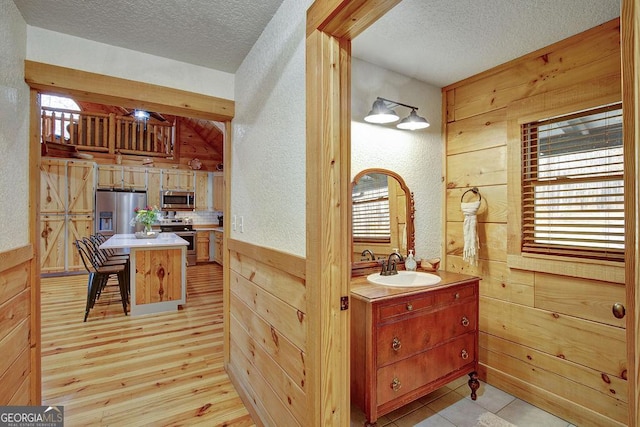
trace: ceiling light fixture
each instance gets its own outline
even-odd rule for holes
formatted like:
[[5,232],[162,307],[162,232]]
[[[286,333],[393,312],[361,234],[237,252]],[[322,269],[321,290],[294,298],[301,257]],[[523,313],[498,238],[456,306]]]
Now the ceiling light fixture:
[[134,117],[136,117],[138,119],[145,120],[145,121],[149,119],[150,115],[150,113],[146,111],[142,110],[135,110],[134,113]]
[[430,126],[429,122],[424,118],[417,115],[418,107],[412,106],[398,102],[379,97],[374,102],[371,110],[364,120],[370,123],[381,124],[393,123],[399,119],[399,115],[392,109],[398,106],[402,106],[411,109],[410,114],[399,122],[396,127],[400,129],[409,130],[416,130],[426,128]]

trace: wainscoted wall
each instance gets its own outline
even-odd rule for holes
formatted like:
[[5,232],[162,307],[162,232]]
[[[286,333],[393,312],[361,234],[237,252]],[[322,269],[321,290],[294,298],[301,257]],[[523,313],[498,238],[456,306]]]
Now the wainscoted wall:
[[33,254],[32,246],[29,245],[0,253],[0,385],[0,405],[39,405],[40,372],[38,368],[40,355],[36,350],[39,346],[39,324],[37,330],[33,328],[32,307],[32,285],[30,281],[30,274],[32,266]]
[[[612,317],[611,308],[615,302],[625,302],[624,265],[610,263],[603,264],[521,256],[519,215],[520,205],[519,121],[529,117],[543,118],[619,101],[621,97],[619,20],[615,20],[443,89],[444,128],[446,141],[446,270],[480,275],[480,349],[481,377],[489,383],[580,426],[627,425],[627,389],[625,321]],[[462,260],[463,239],[460,200],[464,191],[476,185],[483,196],[478,216],[479,262],[477,267],[469,265]]]
[[253,416],[268,425],[304,426],[311,425],[306,378],[307,339],[308,332],[307,307],[308,302],[305,278],[305,259],[281,252],[229,239],[230,305],[230,357],[228,372],[235,386],[244,392],[245,402]]

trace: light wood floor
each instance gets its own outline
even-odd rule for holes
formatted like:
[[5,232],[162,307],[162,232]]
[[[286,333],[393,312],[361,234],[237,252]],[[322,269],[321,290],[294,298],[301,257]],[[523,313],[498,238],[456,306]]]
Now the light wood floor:
[[42,385],[43,405],[64,405],[65,426],[194,426],[254,426],[253,422],[223,368],[222,268],[215,263],[188,267],[188,303],[178,312],[136,317],[124,316],[117,288],[103,294],[84,324],[83,319],[86,295],[86,275],[42,278]]

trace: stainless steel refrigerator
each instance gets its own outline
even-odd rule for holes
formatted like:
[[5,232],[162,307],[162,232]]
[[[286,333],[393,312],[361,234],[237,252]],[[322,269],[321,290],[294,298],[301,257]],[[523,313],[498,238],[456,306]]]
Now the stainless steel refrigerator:
[[130,234],[136,232],[136,227],[129,224],[135,215],[135,208],[144,208],[147,203],[147,197],[146,192],[109,191],[98,190],[96,193],[96,207],[95,216],[96,232],[102,234],[107,237],[111,237],[114,234]]

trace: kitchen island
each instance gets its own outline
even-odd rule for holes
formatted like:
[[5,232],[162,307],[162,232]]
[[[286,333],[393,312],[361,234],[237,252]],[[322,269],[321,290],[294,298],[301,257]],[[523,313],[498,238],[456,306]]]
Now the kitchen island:
[[134,234],[116,234],[100,245],[100,249],[111,250],[124,249],[130,253],[130,312],[132,316],[178,310],[178,305],[186,303],[186,253],[188,242],[174,233],[161,233],[155,238],[137,239]]

